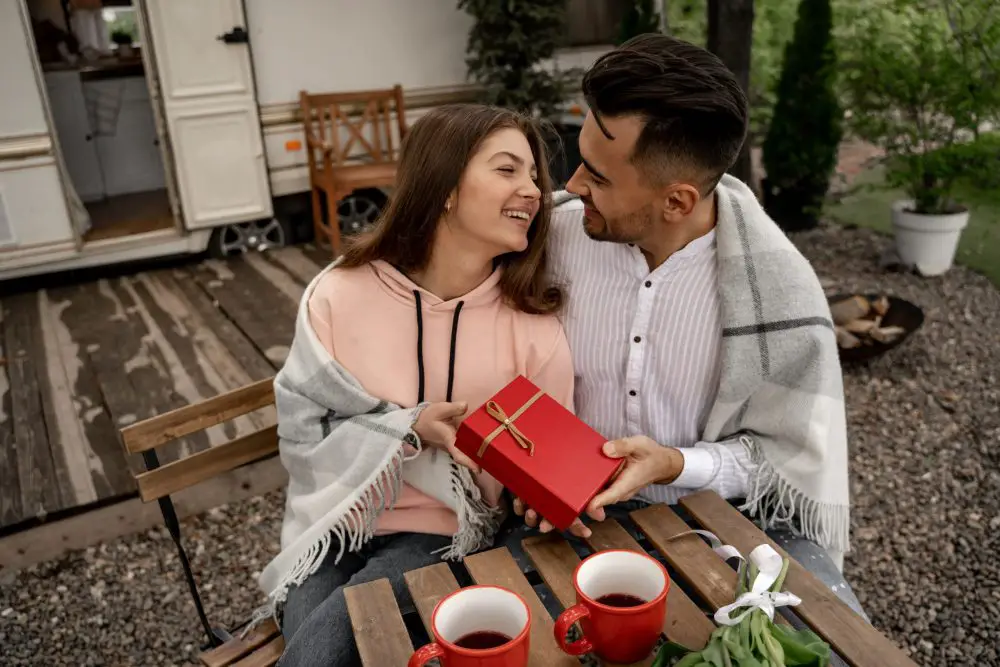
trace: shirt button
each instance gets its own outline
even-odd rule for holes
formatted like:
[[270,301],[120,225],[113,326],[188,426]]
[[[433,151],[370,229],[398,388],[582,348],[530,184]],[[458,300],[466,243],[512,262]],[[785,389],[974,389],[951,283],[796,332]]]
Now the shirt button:
[[635,336],[633,340],[637,343],[641,342],[641,340],[642,340],[640,336]]
[[649,280],[645,281],[644,286],[648,288],[651,287],[651,281],[647,281]]
[[636,396],[637,392],[634,390],[630,390],[629,393],[630,396]]

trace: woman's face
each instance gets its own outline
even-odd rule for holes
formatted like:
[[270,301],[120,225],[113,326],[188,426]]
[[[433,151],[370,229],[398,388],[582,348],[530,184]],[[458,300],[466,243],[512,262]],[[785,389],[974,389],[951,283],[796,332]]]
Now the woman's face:
[[450,211],[445,215],[447,223],[463,235],[478,242],[494,256],[526,250],[528,244],[528,230],[540,206],[540,191],[536,183],[537,172],[533,154],[525,136],[519,129],[503,128],[487,137],[464,171]]

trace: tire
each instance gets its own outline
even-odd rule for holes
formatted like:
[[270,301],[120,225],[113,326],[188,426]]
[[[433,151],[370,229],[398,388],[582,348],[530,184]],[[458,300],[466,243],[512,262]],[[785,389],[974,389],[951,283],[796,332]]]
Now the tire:
[[387,195],[382,191],[376,188],[369,188],[354,191],[340,202],[337,209],[341,236],[350,236],[365,230],[375,223],[388,201]]
[[293,243],[293,230],[291,224],[283,217],[275,217],[256,221],[226,225],[214,229],[209,242],[208,251],[211,256],[219,259],[254,250],[263,251],[272,248],[284,247]]

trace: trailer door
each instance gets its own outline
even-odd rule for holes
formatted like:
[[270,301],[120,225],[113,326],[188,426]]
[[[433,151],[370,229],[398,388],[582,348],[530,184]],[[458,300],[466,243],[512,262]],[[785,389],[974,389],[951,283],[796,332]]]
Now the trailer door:
[[160,91],[186,227],[193,229],[267,218],[273,215],[272,204],[242,0],[145,0],[146,14],[158,74]]

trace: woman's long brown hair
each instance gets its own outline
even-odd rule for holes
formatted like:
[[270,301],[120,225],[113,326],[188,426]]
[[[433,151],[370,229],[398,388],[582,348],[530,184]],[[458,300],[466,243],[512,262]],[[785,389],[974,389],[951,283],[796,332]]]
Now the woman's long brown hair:
[[458,186],[466,166],[487,137],[496,131],[508,128],[519,129],[527,139],[536,165],[538,186],[541,192],[540,208],[528,232],[528,246],[524,251],[508,253],[497,258],[504,270],[500,283],[501,292],[508,303],[518,310],[535,314],[555,313],[563,303],[562,291],[547,281],[547,256],[546,245],[551,215],[551,183],[544,139],[536,123],[523,115],[506,109],[482,105],[463,104],[440,106],[428,112],[413,125],[402,145],[394,190],[388,204],[371,230],[349,239],[339,266],[357,267],[376,260],[384,260],[407,274],[422,270],[430,261],[433,239],[448,197]]

